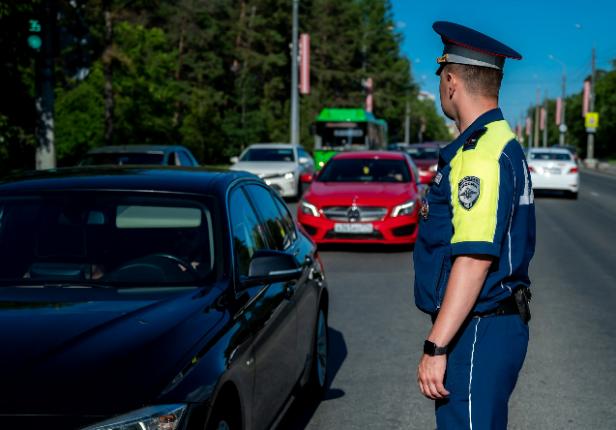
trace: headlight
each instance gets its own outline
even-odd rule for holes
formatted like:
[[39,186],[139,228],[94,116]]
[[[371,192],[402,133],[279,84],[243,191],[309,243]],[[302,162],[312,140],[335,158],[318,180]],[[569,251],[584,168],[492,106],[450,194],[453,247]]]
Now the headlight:
[[185,404],[172,404],[168,405],[160,405],[143,408],[105,421],[83,429],[81,430],[173,430],[177,429],[187,407]]
[[406,215],[410,215],[413,212],[416,202],[415,200],[411,200],[409,201],[404,203],[393,208],[391,216],[394,217]]
[[436,164],[432,165],[431,165],[429,169],[430,172],[436,172],[437,170],[438,165]]
[[289,180],[294,178],[294,173],[292,172],[288,172],[283,175],[284,179],[285,179]]
[[309,203],[303,200],[302,200],[300,204],[301,209],[302,213],[318,217],[320,216],[318,209],[315,205]]

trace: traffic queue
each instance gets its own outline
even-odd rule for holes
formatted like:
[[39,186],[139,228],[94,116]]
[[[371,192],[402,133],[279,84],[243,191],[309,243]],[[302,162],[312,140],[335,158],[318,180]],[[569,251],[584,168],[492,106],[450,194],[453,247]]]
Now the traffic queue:
[[[1,411],[6,428],[66,430],[193,429],[267,429],[275,425],[299,390],[320,399],[327,386],[329,292],[318,246],[328,243],[410,245],[417,240],[420,218],[426,215],[426,194],[437,173],[440,144],[401,145],[395,152],[368,146],[330,149],[321,141],[321,149],[329,152],[321,167],[304,148],[282,143],[254,144],[245,149],[228,171],[196,168],[193,155],[184,147],[107,147],[90,153],[80,167],[28,174],[6,179],[0,185],[0,301],[11,304],[0,309],[0,324],[16,328],[0,335],[3,345],[18,345],[3,353]],[[527,154],[530,173],[537,189],[562,189],[575,198],[579,188],[578,169],[572,155],[565,149],[532,149]],[[289,201],[297,202],[296,217],[286,205]]]

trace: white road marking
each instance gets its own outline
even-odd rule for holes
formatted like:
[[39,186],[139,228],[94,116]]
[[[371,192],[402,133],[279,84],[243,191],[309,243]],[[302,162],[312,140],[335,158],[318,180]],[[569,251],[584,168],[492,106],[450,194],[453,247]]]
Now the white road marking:
[[599,193],[592,191],[591,190],[590,194],[595,197],[599,197],[600,196]]

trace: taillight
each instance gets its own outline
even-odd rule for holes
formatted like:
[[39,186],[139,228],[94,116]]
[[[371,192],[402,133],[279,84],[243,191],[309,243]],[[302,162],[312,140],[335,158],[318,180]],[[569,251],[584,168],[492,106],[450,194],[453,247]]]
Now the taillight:
[[528,167],[530,172],[534,172],[533,173],[537,171],[533,168],[533,167],[529,165]]
[[579,169],[578,171],[578,167],[574,167],[570,168],[570,169],[568,173],[572,174],[573,173],[578,173]]

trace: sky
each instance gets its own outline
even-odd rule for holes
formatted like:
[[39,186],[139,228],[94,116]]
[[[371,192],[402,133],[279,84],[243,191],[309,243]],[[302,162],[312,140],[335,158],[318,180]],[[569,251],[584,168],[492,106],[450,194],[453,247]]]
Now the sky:
[[[397,30],[404,36],[403,53],[411,60],[413,77],[422,89],[436,95],[438,104],[438,78],[435,74],[437,57],[442,55],[443,46],[440,38],[432,29],[432,23],[439,20],[455,22],[478,30],[506,44],[522,54],[522,61],[508,60],[505,65],[500,104],[506,119],[514,126],[523,118],[528,107],[536,101],[538,88],[542,99],[546,91],[549,98],[560,97],[563,67],[566,71],[567,94],[580,93],[584,80],[591,73],[591,52],[594,45],[597,53],[597,68],[611,69],[612,60],[616,58],[616,0],[602,0],[585,1],[577,0],[528,0],[500,2],[482,0],[474,1],[429,0],[420,2],[409,0],[392,0]],[[557,60],[549,59],[550,54]]]

